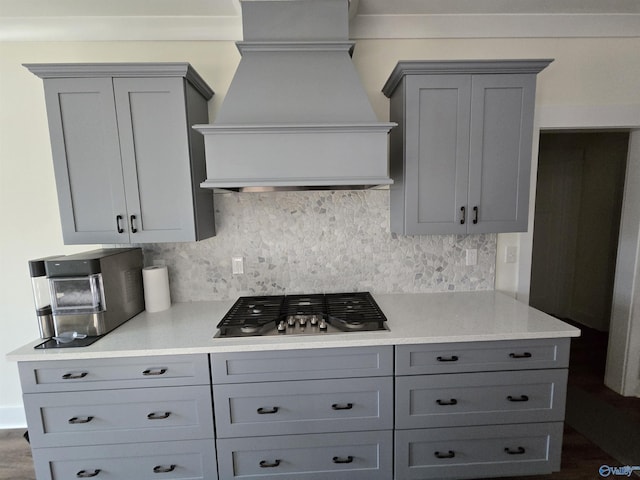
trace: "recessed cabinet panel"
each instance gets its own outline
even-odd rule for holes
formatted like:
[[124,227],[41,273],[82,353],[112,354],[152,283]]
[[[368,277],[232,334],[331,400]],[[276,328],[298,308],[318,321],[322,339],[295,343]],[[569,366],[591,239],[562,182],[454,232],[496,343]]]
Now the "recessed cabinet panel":
[[52,79],[45,84],[45,91],[56,182],[65,243],[113,243],[128,242],[128,234],[118,232],[116,226],[116,212],[125,212],[124,189],[122,183],[122,169],[118,148],[118,131],[112,97],[112,82],[110,78]]

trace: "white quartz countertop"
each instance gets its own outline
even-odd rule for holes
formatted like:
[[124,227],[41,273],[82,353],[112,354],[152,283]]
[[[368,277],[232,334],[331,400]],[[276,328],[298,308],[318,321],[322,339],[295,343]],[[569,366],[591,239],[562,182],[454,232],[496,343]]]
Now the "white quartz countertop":
[[249,351],[433,343],[532,339],[541,338],[575,337],[580,335],[580,330],[499,292],[498,291],[420,294],[373,294],[375,299],[387,318],[389,331],[357,332],[302,336],[278,336],[231,338],[212,338],[217,331],[216,325],[233,304],[234,300],[184,303],[173,304],[167,311],[153,313],[143,312],[88,347],[37,350],[33,348],[44,340],[38,339],[6,355],[8,360],[25,361],[77,359]]

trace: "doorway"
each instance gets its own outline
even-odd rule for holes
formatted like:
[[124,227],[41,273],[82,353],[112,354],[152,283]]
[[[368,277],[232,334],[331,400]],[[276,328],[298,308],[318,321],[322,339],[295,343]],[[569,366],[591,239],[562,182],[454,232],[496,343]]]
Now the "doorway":
[[598,331],[608,332],[610,322],[614,280],[629,138],[627,131],[606,132],[586,131],[564,132],[541,132],[540,138],[531,271],[530,305],[554,316],[572,321]]

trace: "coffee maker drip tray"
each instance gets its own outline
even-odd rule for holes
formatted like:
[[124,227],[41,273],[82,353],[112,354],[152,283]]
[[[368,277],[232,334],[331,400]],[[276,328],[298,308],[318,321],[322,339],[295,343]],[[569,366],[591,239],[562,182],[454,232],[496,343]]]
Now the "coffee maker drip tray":
[[56,340],[55,338],[51,338],[39,344],[34,347],[36,349],[50,349],[63,348],[84,347],[88,346],[92,344],[104,336],[103,334],[99,336],[88,336],[84,338],[76,338],[69,341],[65,340],[65,341]]

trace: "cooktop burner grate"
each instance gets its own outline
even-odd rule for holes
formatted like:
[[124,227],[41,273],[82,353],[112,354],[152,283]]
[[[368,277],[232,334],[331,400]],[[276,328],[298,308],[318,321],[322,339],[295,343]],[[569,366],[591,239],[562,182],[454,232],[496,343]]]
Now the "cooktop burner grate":
[[328,333],[386,329],[386,318],[369,292],[355,292],[353,293],[341,293],[279,296],[256,296],[240,297],[217,325],[219,332],[217,336],[235,337],[240,336],[254,336],[280,334],[323,334]]

